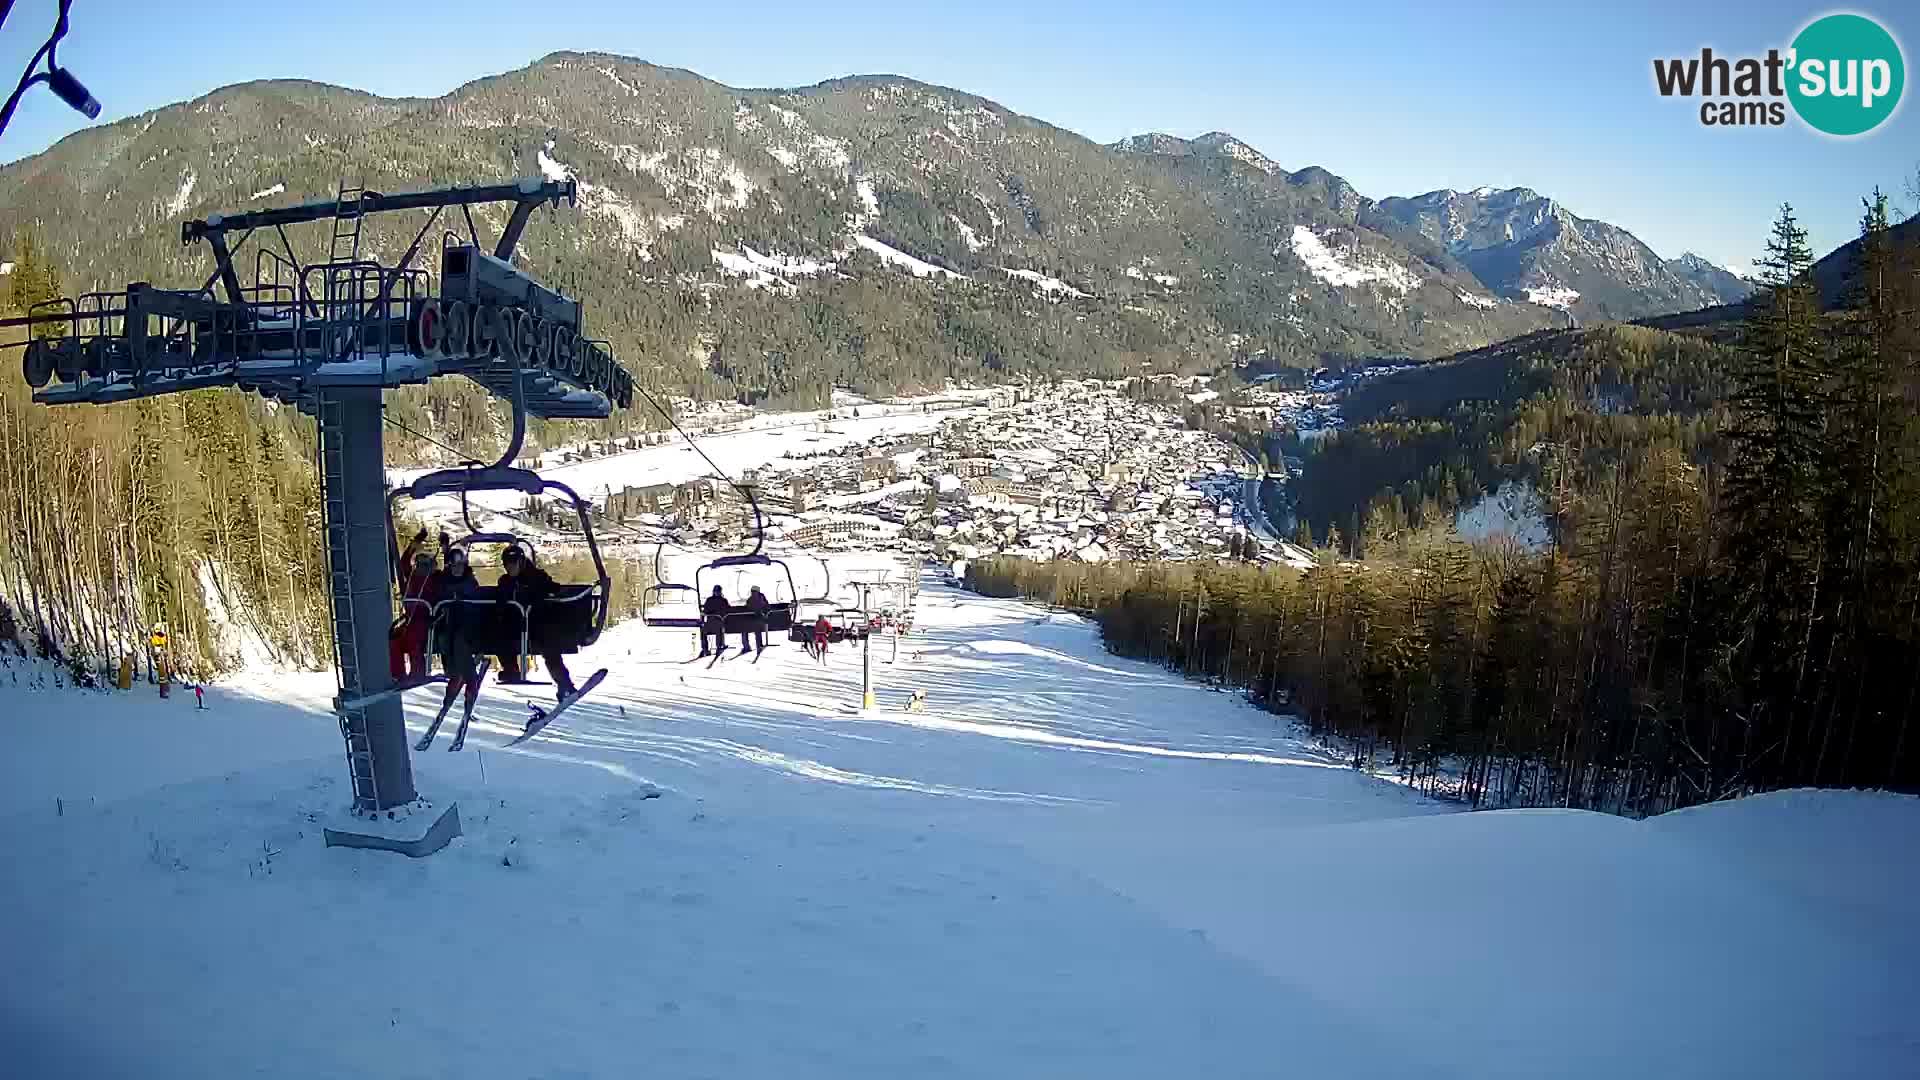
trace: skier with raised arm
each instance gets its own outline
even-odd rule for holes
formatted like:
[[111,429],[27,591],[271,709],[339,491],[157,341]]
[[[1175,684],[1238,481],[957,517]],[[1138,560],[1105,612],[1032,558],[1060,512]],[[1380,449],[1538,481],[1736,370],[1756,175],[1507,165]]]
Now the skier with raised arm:
[[[402,611],[390,629],[390,673],[394,679],[419,679],[427,675],[426,653],[432,616],[426,594],[437,569],[435,555],[421,549],[427,537],[427,529],[423,526],[407,544],[396,567],[396,575],[401,597]],[[447,549],[446,535],[442,533],[442,551]]]

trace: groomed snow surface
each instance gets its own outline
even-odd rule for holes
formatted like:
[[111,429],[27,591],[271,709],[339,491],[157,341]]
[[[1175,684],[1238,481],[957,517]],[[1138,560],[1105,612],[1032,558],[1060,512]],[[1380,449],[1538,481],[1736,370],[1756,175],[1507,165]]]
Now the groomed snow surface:
[[1302,261],[1313,276],[1335,287],[1349,287],[1371,283],[1403,293],[1419,288],[1421,280],[1418,274],[1405,267],[1382,260],[1375,256],[1350,253],[1345,256],[1330,249],[1322,239],[1306,226],[1294,226],[1291,236],[1291,251]]
[[[942,275],[964,279],[966,275],[926,262],[863,233],[857,233],[851,238],[856,245],[872,253],[885,262],[902,267],[917,277],[925,277]],[[870,194],[870,189],[862,188],[863,194]]]
[[1574,289],[1553,285],[1527,287],[1524,291],[1528,301],[1534,304],[1568,310],[1581,294]]
[[177,215],[184,212],[190,203],[192,194],[197,182],[197,176],[191,168],[183,169],[181,183],[175,193],[166,204],[166,215]]
[[[486,690],[465,752],[413,755],[422,793],[459,804],[466,834],[429,860],[321,846],[318,823],[347,800],[329,677],[261,674],[212,689],[201,713],[189,692],[91,695],[33,685],[44,667],[0,667],[0,852],[1,1041],[10,1077],[1390,1077],[1399,1078],[1908,1076],[1920,1043],[1920,926],[1913,921],[1920,800],[1868,793],[1788,792],[1638,822],[1569,810],[1464,814],[1348,769],[1234,698],[1104,654],[1087,622],[929,585],[897,664],[875,643],[879,709],[857,712],[858,657],[836,646],[823,667],[782,642],[761,659],[689,664],[691,634],[622,624],[573,664],[613,669],[602,688],[530,744],[503,750],[539,688]],[[417,733],[431,694],[415,694],[408,717]],[[925,713],[903,710],[914,688],[928,692]]]
[[1080,298],[1089,298],[1090,294],[1076,288],[1059,279],[1031,270],[1024,269],[1002,268],[1008,275],[1032,283],[1037,290],[1044,294],[1057,294]]
[[1455,530],[1463,539],[1481,541],[1505,537],[1529,550],[1542,551],[1551,545],[1552,535],[1544,502],[1530,482],[1504,480],[1496,491],[1485,494],[1471,506],[1463,507],[1456,513]]

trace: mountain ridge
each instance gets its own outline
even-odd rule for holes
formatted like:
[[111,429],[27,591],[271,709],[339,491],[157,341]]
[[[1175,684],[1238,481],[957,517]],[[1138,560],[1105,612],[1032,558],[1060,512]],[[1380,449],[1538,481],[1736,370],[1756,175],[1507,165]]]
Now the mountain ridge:
[[[527,264],[589,302],[590,320],[659,384],[718,394],[812,397],[831,380],[885,390],[932,384],[941,376],[1014,371],[1114,374],[1238,362],[1300,367],[1377,356],[1434,357],[1556,324],[1565,316],[1459,257],[1319,165],[1289,172],[1246,142],[1219,130],[1192,140],[1149,134],[1105,146],[977,95],[896,75],[853,75],[795,88],[731,88],[693,72],[606,53],[562,50],[516,70],[477,77],[438,97],[388,98],[306,80],[252,80],[72,135],[43,153],[0,168],[0,233],[36,229],[79,284],[116,288],[129,279],[198,287],[206,267],[176,242],[179,219],[239,207],[328,197],[341,176],[393,190],[564,169],[582,181],[579,214],[569,229],[530,228],[522,252]],[[368,249],[396,256],[406,238],[370,220]],[[1674,287],[1650,291],[1641,307],[1666,311],[1693,298]],[[1629,288],[1607,310],[1637,310]],[[830,319],[790,310],[822,303]]]

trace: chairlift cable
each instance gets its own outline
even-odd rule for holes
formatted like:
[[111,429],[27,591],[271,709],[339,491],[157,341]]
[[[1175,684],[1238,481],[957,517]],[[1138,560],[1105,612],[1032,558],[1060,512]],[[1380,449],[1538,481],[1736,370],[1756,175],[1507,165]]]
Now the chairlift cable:
[[[409,435],[437,446],[463,460],[467,460],[467,456],[457,448],[430,435],[420,432],[389,416],[382,417],[391,426]],[[689,550],[676,543],[643,533],[623,522],[604,522],[624,531],[638,542],[649,544],[668,543],[682,550]],[[538,522],[511,511],[486,508],[484,512],[496,514],[535,528],[547,528]]]
[[635,388],[704,461],[713,469],[714,473],[746,498],[754,513],[755,521],[755,545],[751,555],[759,557],[765,542],[765,520],[752,489],[736,481],[711,458],[692,436],[681,427],[673,416],[644,388],[636,384]]

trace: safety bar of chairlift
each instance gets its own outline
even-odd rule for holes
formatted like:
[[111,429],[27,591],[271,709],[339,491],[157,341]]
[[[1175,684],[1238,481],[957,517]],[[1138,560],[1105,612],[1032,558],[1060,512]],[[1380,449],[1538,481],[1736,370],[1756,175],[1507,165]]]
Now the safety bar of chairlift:
[[[827,560],[818,556],[811,556],[820,564],[823,574],[823,590],[818,596],[802,597],[797,595],[797,584],[795,588],[795,602],[835,603],[832,586],[832,574],[830,565]],[[791,579],[791,572],[789,567],[789,576]]]
[[704,569],[713,569],[731,566],[754,565],[770,565],[777,561],[771,556],[754,552],[745,554],[720,556],[706,563]]
[[[519,613],[521,626],[518,658],[520,670],[525,671],[528,664],[532,608],[538,604],[574,602],[593,593],[600,586],[596,583],[582,586],[566,595],[552,595],[525,605],[518,601],[495,598],[456,597],[437,602],[430,602],[420,598],[407,598],[402,602],[427,606],[430,619],[438,619],[444,608],[455,604],[490,607],[507,606]],[[383,690],[340,702],[339,708],[344,711],[353,711],[407,691],[446,681],[446,675],[440,675],[421,680],[407,680]],[[598,629],[582,645],[590,645],[598,638]],[[600,589],[603,607],[605,600],[605,589]]]
[[666,581],[662,572],[661,563],[661,554],[667,542],[663,540],[657,543],[653,561],[654,588],[667,587],[694,590],[695,586],[686,585],[679,583]]
[[796,624],[794,612],[795,601],[769,602],[767,611],[763,614],[754,612],[752,608],[730,605],[728,611],[719,615],[710,615],[695,607],[690,615],[661,615],[648,613],[658,610],[658,606],[643,603],[641,618],[645,625],[657,628],[692,629],[706,629],[710,620],[720,620],[723,628],[730,622],[737,624],[738,619],[758,615],[769,623],[775,622],[775,613],[784,612],[787,617],[788,628]]
[[700,577],[708,571],[733,566],[760,565],[780,567],[786,578],[789,598],[788,603],[792,603],[798,599],[798,590],[793,578],[790,566],[783,560],[756,553],[749,553],[744,555],[722,556],[706,563],[697,569],[695,574],[694,591],[698,594],[704,584]]
[[451,541],[452,546],[460,547],[478,544],[492,544],[496,543],[537,550],[537,541],[511,532],[488,532],[474,531],[461,538]]
[[704,625],[704,615],[699,612],[696,599],[692,603],[694,614],[690,616],[674,615],[649,615],[650,611],[656,610],[662,605],[647,600],[648,593],[657,598],[660,593],[670,590],[697,594],[695,587],[677,583],[657,581],[643,589],[641,616],[642,622],[649,627],[672,628],[698,628]]

